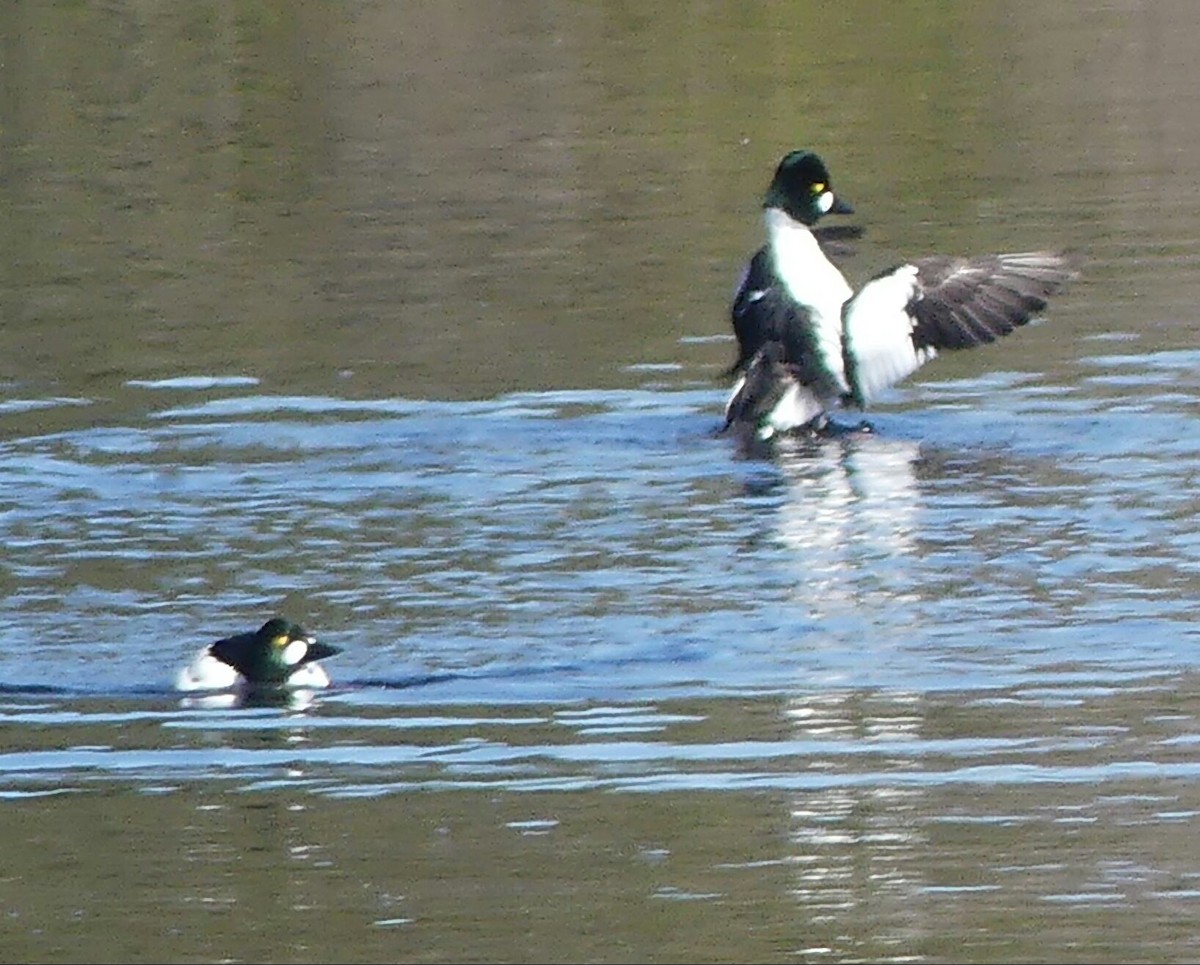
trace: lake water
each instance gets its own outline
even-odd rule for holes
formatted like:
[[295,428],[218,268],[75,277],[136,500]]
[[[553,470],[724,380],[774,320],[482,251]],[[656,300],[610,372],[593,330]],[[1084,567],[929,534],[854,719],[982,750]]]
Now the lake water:
[[[665,11],[610,5],[423,3],[161,4],[55,2],[5,6],[0,166],[0,590],[0,960],[15,962],[1190,962],[1200,957],[1200,531],[1200,191],[1195,4],[685,4]],[[915,254],[1072,247],[1088,258],[1083,275],[1036,323],[996,345],[935,360],[869,412],[874,433],[783,445],[773,458],[743,458],[718,430],[733,350],[727,310],[740,263],[762,241],[759,200],[779,155],[798,146],[820,150],[866,233],[841,262],[855,282]],[[281,611],[340,647],[329,692],[244,706],[171,692],[171,676],[199,647]]]

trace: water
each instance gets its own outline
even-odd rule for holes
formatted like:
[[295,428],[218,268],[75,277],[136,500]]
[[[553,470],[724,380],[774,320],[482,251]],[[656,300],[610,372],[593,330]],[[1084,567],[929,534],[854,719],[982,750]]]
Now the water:
[[[51,4],[9,5],[0,107],[0,536],[0,813],[6,844],[0,891],[2,961],[1079,961],[1195,961],[1200,874],[1194,602],[1200,587],[1197,301],[1198,167],[1192,6],[917,4],[894,16],[870,4],[683,7],[665,12],[530,4]],[[1084,276],[1033,326],[992,347],[935,360],[868,413],[875,430],[744,459],[717,432],[732,349],[726,310],[740,262],[760,241],[757,201],[779,155],[800,146],[818,148],[868,231],[843,263],[855,281],[912,254],[1069,246],[1087,254]],[[340,647],[329,692],[244,704],[171,692],[171,675],[200,645],[284,612]]]

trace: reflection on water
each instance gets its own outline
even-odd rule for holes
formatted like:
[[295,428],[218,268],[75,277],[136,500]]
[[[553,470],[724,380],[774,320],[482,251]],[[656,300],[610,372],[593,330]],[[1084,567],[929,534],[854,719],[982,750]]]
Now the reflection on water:
[[[145,421],[20,438],[4,444],[8,532],[25,534],[20,567],[9,572],[8,623],[35,631],[6,648],[0,796],[56,838],[50,850],[137,894],[164,893],[210,957],[230,957],[215,934],[232,934],[272,958],[264,939],[191,916],[266,914],[276,934],[300,935],[297,958],[329,958],[348,942],[376,960],[399,957],[384,932],[421,930],[445,961],[479,948],[478,927],[513,960],[569,946],[582,958],[608,958],[605,940],[570,933],[582,895],[649,955],[647,916],[671,922],[679,959],[694,957],[699,934],[720,960],[802,957],[951,959],[972,935],[988,934],[977,957],[1038,958],[1047,933],[1067,933],[1094,958],[1139,957],[1146,915],[1160,922],[1156,943],[1192,913],[1197,721],[1188,666],[1190,595],[1180,581],[1194,545],[1184,504],[1160,497],[1198,471],[1200,454],[1171,403],[1079,412],[1022,381],[962,380],[926,386],[924,405],[878,413],[876,432],[783,446],[772,461],[742,461],[716,436],[720,388],[528,393],[473,404],[272,395],[264,384],[157,386],[163,402]],[[292,580],[324,636],[344,647],[332,689],[281,705],[222,706],[169,692],[169,672],[194,649],[199,576],[209,565],[238,575],[229,608]],[[81,838],[80,818],[158,828],[182,848],[145,843],[152,867],[125,861],[126,836]],[[14,880],[28,881],[46,860],[46,837],[34,836],[13,849]],[[53,893],[34,890],[24,907],[32,922],[70,913]],[[46,607],[38,582],[75,575],[91,585]],[[119,909],[97,898],[76,935],[111,930]],[[532,882],[546,919],[531,929],[513,878]],[[300,907],[356,910],[318,935]],[[752,937],[736,924],[747,904],[766,922]],[[475,927],[457,921],[463,893],[474,894]],[[32,929],[15,949],[50,957]],[[79,638],[74,612],[91,613],[95,633]],[[1108,919],[1103,941],[1088,926],[1100,908]],[[1022,411],[1021,431],[1009,431],[1005,406]],[[1034,934],[1025,925],[1031,903],[1045,924]],[[125,930],[153,928],[148,914]]]
[[916,550],[926,496],[916,484],[920,445],[907,440],[854,434],[827,440],[785,440],[777,454],[785,492],[778,514],[779,539],[793,551],[798,567],[794,589],[797,604],[806,608],[813,618],[831,626],[849,615],[871,612],[881,616],[904,608],[906,589],[888,578]]
[[[832,787],[795,797],[790,806],[789,855],[794,872],[792,893],[800,911],[811,923],[809,952],[839,957],[866,954],[872,957],[888,946],[911,948],[927,946],[937,925],[922,910],[922,896],[931,882],[927,858],[931,846],[921,818],[930,805],[929,791],[901,785],[885,784],[868,788],[849,786]],[[800,734],[820,734],[824,740],[865,741],[881,744],[919,740],[920,717],[861,718],[865,695],[847,696],[796,702],[786,710]],[[856,933],[850,923],[864,915],[871,921],[870,940],[848,938]]]
[[317,690],[302,688],[257,688],[188,695],[180,698],[180,706],[186,709],[201,709],[210,710],[244,708],[280,708],[296,712],[311,709],[321,692]]
[[[1200,587],[1195,367],[1197,120],[1192,6],[942,4],[895,12],[851,0],[820,24],[809,5],[634,7],[439,4],[135,5],[5,4],[0,309],[0,787],[6,846],[0,897],[5,959],[16,961],[1195,961],[1200,773],[1194,614]],[[724,395],[730,279],[759,238],[762,174],[785,149],[820,148],[866,225],[846,268],[859,281],[906,255],[1066,246],[1087,252],[1086,277],[1051,319],[997,349],[945,357],[870,413],[876,433],[784,447],[772,461],[741,460],[715,432]],[[341,647],[332,689],[280,705],[215,706],[170,692],[170,673],[203,643],[280,608]]]
[[[1174,728],[1195,729],[1195,713],[1161,715],[1158,711],[1168,691],[1149,686],[1141,696],[1065,698],[1049,703],[1010,692],[975,700],[862,692],[816,695],[792,701],[787,711],[797,734],[852,746],[869,744],[894,761],[898,773],[885,783],[837,783],[796,796],[790,806],[795,895],[827,953],[875,957],[886,947],[920,949],[949,959],[952,934],[969,948],[999,950],[1015,960],[1038,960],[1046,955],[1038,946],[1041,927],[1071,933],[1082,947],[1108,945],[1094,927],[1097,916],[1111,923],[1132,913],[1164,927],[1190,914],[1197,896],[1192,847],[1185,840],[1198,813],[1191,781],[1195,763],[1164,749]],[[974,719],[995,734],[1006,733],[1009,745],[947,753],[936,748],[936,735]],[[1162,952],[1168,961],[1188,957],[1188,942]],[[905,752],[914,745],[931,749],[919,763]],[[1035,933],[1021,925],[1033,913],[1043,924]],[[870,919],[869,940],[852,922]],[[971,937],[969,920],[985,930]]]
[[[48,854],[73,857],[79,875],[103,874],[127,902],[166,898],[183,940],[210,942],[210,954],[267,947],[254,915],[280,923],[283,944],[316,961],[347,940],[384,958],[388,940],[369,928],[414,927],[442,952],[470,947],[476,926],[458,920],[466,893],[489,921],[495,958],[544,957],[553,941],[565,941],[581,902],[601,906],[608,929],[571,938],[580,957],[604,957],[617,932],[640,953],[655,941],[642,931],[647,913],[672,930],[681,958],[700,933],[717,960],[776,959],[779,945],[840,959],[914,956],[948,960],[962,943],[1016,961],[1039,959],[1047,931],[1069,934],[1082,955],[1136,955],[1147,919],[1181,938],[1155,946],[1184,961],[1197,897],[1194,844],[1200,770],[1191,752],[1200,734],[1198,708],[1177,679],[1165,676],[1136,688],[1011,688],[965,694],[825,687],[779,696],[604,704],[446,705],[430,694],[418,705],[386,705],[377,694],[331,693],[299,715],[275,707],[228,711],[187,710],[153,702],[7,701],[2,724],[26,747],[0,753],[0,788],[10,809],[34,806],[46,839],[11,843],[8,878],[27,886],[6,896],[20,934],[13,948],[41,948],[26,922],[45,922],[58,901],[36,873]],[[88,914],[74,929],[81,936],[117,921],[118,905],[100,896],[75,900]],[[74,817],[86,810],[103,828],[134,824],[132,832],[88,834]],[[748,935],[736,925],[751,903],[762,928]],[[112,939],[121,948],[145,928],[136,918]],[[529,889],[538,896],[539,926],[530,930]],[[154,813],[154,839],[137,813]]]

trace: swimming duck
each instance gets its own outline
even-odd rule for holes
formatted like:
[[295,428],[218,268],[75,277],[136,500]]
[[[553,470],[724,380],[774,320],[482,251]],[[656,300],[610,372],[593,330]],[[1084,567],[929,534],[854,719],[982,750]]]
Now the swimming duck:
[[257,630],[226,637],[203,648],[190,663],[176,674],[176,689],[184,691],[219,690],[242,687],[322,688],[330,685],[329,677],[318,661],[341,653],[341,648],[319,642],[299,625],[275,616]]
[[730,372],[739,375],[725,407],[725,425],[764,439],[792,429],[825,429],[829,410],[840,405],[863,409],[884,389],[902,380],[941,351],[987,344],[1027,323],[1076,272],[1072,258],[1059,251],[1042,251],[962,257],[936,255],[912,260],[876,275],[856,293],[819,245],[813,226],[826,214],[854,211],[834,193],[825,163],[812,151],[797,150],[782,157],[762,202],[768,243],[751,258],[736,291],[730,313],[740,352]]

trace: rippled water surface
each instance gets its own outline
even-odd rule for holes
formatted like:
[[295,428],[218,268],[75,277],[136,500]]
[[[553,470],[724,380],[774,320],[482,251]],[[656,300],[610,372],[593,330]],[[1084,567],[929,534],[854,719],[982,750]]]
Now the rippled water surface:
[[[1200,956],[1200,736],[1194,615],[1200,580],[1196,487],[1200,479],[1199,164],[1193,6],[914,4],[894,16],[872,4],[686,5],[664,12],[522,3],[14,4],[2,13],[8,82],[0,93],[0,244],[0,824],[3,961],[1188,962]],[[726,307],[741,260],[760,242],[758,200],[779,154],[799,145],[821,150],[866,232],[841,262],[856,282],[908,255],[1068,246],[1087,256],[1083,277],[1033,326],[994,346],[934,361],[869,412],[873,432],[783,444],[771,457],[744,457],[718,430],[732,348]],[[329,691],[249,701],[174,693],[171,677],[198,647],[283,611],[338,647]]]

